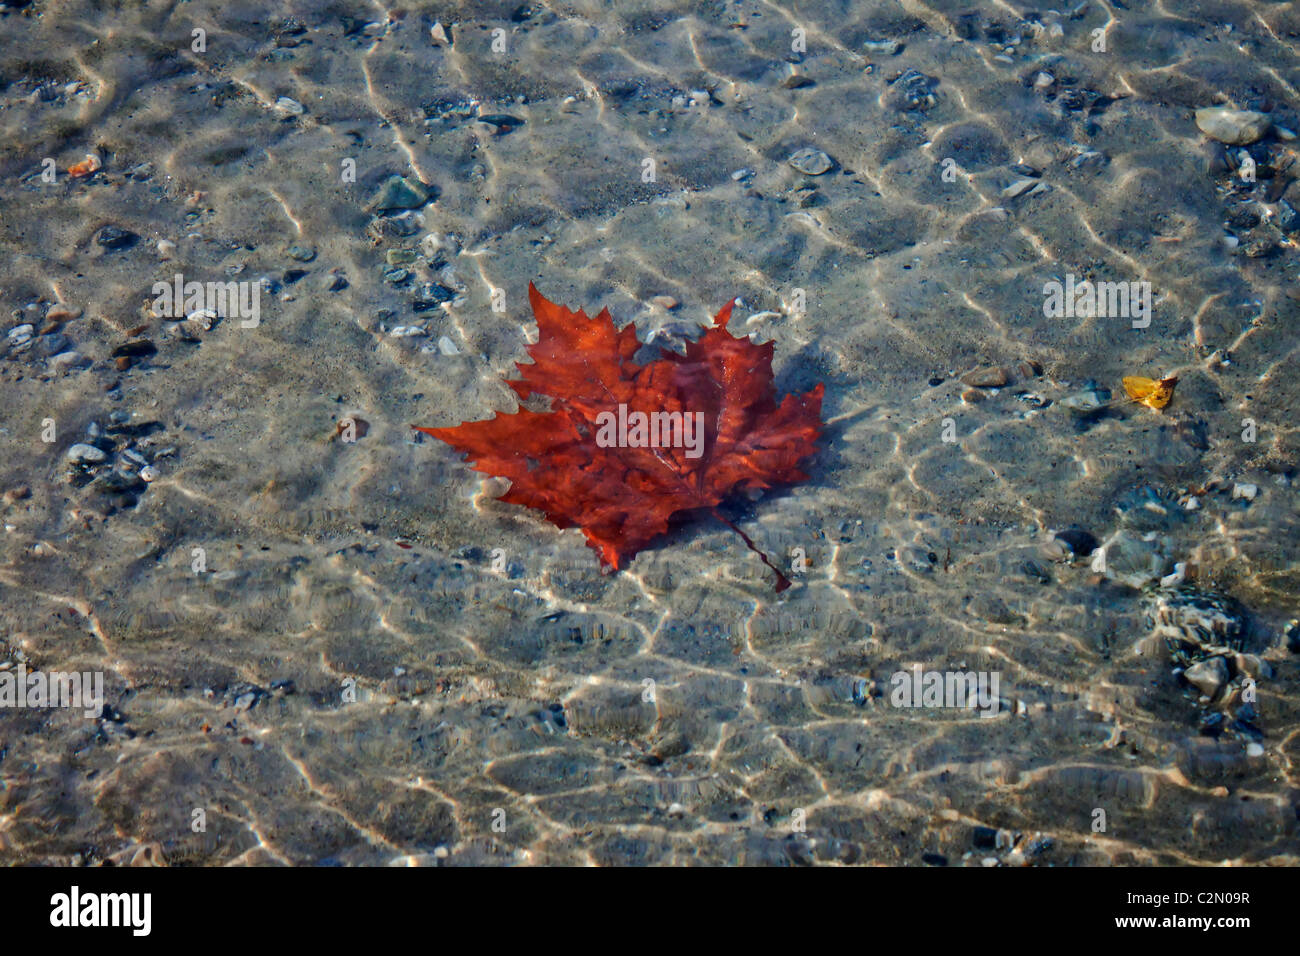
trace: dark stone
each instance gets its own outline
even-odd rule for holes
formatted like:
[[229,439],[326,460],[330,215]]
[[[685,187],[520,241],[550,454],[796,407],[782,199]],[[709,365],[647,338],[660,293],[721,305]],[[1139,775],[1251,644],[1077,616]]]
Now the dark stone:
[[972,836],[973,845],[978,849],[989,850],[996,850],[997,840],[997,829],[984,826],[977,826],[973,829]]
[[115,358],[122,357],[144,357],[153,355],[157,353],[156,345],[148,339],[139,339],[125,344],[114,349],[110,356]]
[[1089,533],[1079,528],[1071,528],[1056,533],[1054,537],[1066,545],[1075,556],[1088,556],[1097,548],[1097,540]]
[[96,243],[107,249],[117,250],[129,248],[136,244],[139,240],[139,235],[112,225],[106,225],[100,229],[96,236]]

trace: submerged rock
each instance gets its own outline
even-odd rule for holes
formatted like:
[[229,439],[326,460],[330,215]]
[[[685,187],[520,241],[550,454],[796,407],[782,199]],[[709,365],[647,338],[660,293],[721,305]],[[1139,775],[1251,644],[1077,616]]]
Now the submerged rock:
[[1227,107],[1202,108],[1195,112],[1195,121],[1201,131],[1215,140],[1231,145],[1249,145],[1261,139],[1271,129],[1271,120],[1268,115],[1252,111],[1231,109]]
[[[1175,663],[1185,667],[1212,659],[1234,658],[1243,647],[1249,631],[1249,617],[1244,607],[1233,598],[1189,585],[1155,588],[1148,594],[1147,621],[1155,636],[1163,638]],[[1227,681],[1228,666],[1224,660],[1224,677],[1220,684]]]
[[797,151],[791,155],[788,161],[789,165],[804,174],[814,176],[821,175],[832,169],[833,161],[826,153],[810,147],[806,147]]

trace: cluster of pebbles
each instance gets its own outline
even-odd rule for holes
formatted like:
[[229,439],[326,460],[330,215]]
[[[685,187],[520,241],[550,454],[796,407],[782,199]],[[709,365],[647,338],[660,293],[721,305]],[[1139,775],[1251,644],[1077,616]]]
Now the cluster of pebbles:
[[[1059,559],[1086,558],[1108,580],[1141,592],[1148,635],[1166,650],[1175,679],[1196,692],[1202,732],[1215,736],[1229,730],[1253,742],[1263,738],[1254,701],[1256,682],[1274,677],[1272,665],[1250,649],[1255,636],[1251,616],[1243,605],[1231,596],[1186,582],[1186,564],[1171,562],[1158,532],[1139,533],[1121,528],[1099,545],[1092,535],[1074,528],[1057,533],[1045,550],[1047,556]],[[1139,650],[1150,644],[1139,640]]]
[[66,479],[74,488],[84,488],[100,498],[106,514],[135,506],[150,483],[158,478],[160,472],[155,460],[175,455],[175,447],[155,449],[152,436],[164,427],[157,422],[132,423],[130,413],[118,410],[111,413],[106,428],[93,421],[87,427],[84,439],[71,445],[65,453],[67,465]]
[[1300,187],[1294,187],[1297,154],[1293,145],[1298,133],[1276,123],[1266,111],[1217,106],[1196,110],[1194,121],[1207,138],[1205,149],[1207,171],[1215,178],[1224,207],[1225,234],[1223,240],[1227,249],[1250,258],[1265,258],[1276,254],[1284,247],[1294,247],[1300,230]]

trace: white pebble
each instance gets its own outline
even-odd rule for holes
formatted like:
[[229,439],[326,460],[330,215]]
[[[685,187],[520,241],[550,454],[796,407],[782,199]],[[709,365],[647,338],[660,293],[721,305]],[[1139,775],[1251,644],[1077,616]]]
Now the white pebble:
[[305,112],[305,108],[300,103],[293,99],[286,96],[280,96],[275,103],[275,108],[282,112],[292,115],[301,115]]
[[443,355],[450,356],[459,354],[459,351],[451,339],[444,335],[438,339],[438,344],[439,350]]
[[1247,745],[1246,752],[1249,757],[1259,757],[1264,755],[1265,751],[1263,746],[1255,741]]
[[20,345],[30,341],[34,333],[34,326],[30,323],[17,326],[8,332],[8,338],[11,343],[16,345]]
[[172,258],[177,248],[176,243],[170,240],[164,239],[157,242],[157,250],[159,257],[165,260]]
[[1232,495],[1233,499],[1244,499],[1248,501],[1253,501],[1258,492],[1257,484],[1249,483],[1235,483]]
[[99,463],[106,460],[107,456],[105,452],[92,445],[81,443],[76,443],[69,448],[66,454],[68,459],[75,462]]

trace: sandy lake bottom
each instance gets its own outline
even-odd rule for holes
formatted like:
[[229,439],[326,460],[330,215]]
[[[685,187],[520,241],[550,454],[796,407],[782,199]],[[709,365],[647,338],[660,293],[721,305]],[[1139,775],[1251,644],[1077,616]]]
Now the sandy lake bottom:
[[[1082,2],[1056,13],[1011,2],[479,2],[130,4],[8,1],[0,10],[0,675],[102,673],[105,709],[0,706],[0,863],[339,864],[659,864],[1138,865],[1300,862],[1300,490],[1297,486],[1300,9],[1277,2]],[[449,426],[516,408],[507,379],[537,334],[525,294],[530,280],[551,300],[634,323],[642,340],[672,347],[739,296],[734,329],[773,343],[780,394],[825,385],[824,436],[805,483],[728,505],[727,515],[769,553],[803,565],[787,592],[728,528],[705,517],[678,529],[607,575],[581,536],[507,504],[453,451],[409,426]],[[990,716],[964,707],[895,706],[894,674],[919,671],[997,676]],[[258,312],[160,314],[154,285],[176,280],[256,286]],[[1047,290],[1087,281],[1150,290],[1146,315],[1046,315]],[[1218,609],[1229,634],[1178,659],[1158,617],[1193,635]],[[1122,377],[1179,378],[1163,410],[1126,400]]]

